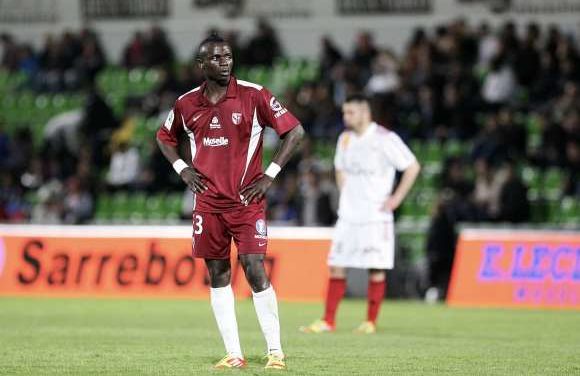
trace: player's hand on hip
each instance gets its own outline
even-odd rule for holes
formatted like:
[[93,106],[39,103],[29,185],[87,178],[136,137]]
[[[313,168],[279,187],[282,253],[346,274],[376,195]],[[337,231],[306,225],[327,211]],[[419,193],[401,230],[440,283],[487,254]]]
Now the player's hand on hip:
[[183,169],[180,175],[182,179],[187,185],[194,193],[201,193],[205,192],[208,188],[203,182],[203,176],[197,171],[193,168],[189,167],[184,169]]
[[390,196],[384,203],[382,209],[384,211],[389,211],[393,212],[394,211],[400,206],[401,202],[401,201],[394,196]]
[[240,198],[242,203],[247,206],[249,204],[253,202],[259,202],[264,196],[266,192],[272,184],[273,180],[272,178],[266,175],[264,175],[245,188],[240,192]]

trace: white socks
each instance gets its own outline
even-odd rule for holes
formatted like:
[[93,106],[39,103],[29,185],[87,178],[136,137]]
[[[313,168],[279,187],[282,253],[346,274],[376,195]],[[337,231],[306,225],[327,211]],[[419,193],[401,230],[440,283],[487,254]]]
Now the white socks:
[[240,343],[235,308],[235,303],[233,291],[230,284],[220,288],[210,288],[210,296],[211,304],[218,328],[221,334],[227,353],[237,357],[243,358]]
[[[230,284],[220,288],[210,288],[210,296],[211,304],[218,328],[221,334],[227,353],[237,357],[243,358],[240,343],[235,308],[235,303],[233,291]],[[255,308],[259,323],[268,347],[268,353],[275,353],[283,355],[280,338],[280,328],[278,312],[278,307],[276,293],[271,285],[266,290],[256,293],[253,292],[253,299]]]
[[268,353],[272,353],[283,354],[280,339],[280,328],[278,312],[278,307],[276,294],[272,286],[270,286],[265,290],[257,293],[253,292],[253,299],[257,317],[268,346]]

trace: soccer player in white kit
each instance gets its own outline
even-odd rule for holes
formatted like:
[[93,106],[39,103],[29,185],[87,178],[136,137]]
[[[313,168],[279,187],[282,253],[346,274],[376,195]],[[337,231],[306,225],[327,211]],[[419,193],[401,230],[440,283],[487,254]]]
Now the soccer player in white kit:
[[[386,288],[386,270],[394,268],[394,226],[393,211],[398,208],[413,185],[420,171],[420,165],[414,155],[396,133],[390,131],[373,121],[369,101],[364,95],[353,95],[346,100],[342,107],[344,123],[347,129],[339,136],[334,161],[337,184],[340,190],[338,218],[328,259],[330,271],[324,318],[299,329],[307,333],[334,332],[336,311],[346,289],[346,268],[360,268],[369,270],[368,301],[367,319],[355,331],[368,334],[376,332],[376,321]],[[403,172],[397,188],[393,191],[396,170]]]

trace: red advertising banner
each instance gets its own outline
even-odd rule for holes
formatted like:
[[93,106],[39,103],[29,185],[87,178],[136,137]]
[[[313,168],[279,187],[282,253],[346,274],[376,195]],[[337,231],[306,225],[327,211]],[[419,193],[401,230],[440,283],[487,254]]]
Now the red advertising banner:
[[[17,228],[0,226],[0,296],[95,297],[204,298],[208,296],[209,283],[206,269],[203,260],[191,258],[191,227],[57,227],[21,226]],[[320,300],[324,293],[327,277],[326,257],[330,243],[328,230],[304,229],[302,238],[298,229],[279,229],[271,231],[266,260],[268,273],[280,299],[287,300]],[[238,297],[252,296],[241,267],[236,260],[234,248],[232,260],[233,269],[232,284]]]
[[468,229],[461,232],[456,250],[447,303],[452,306],[535,307],[563,309],[580,309],[580,232],[481,230]]

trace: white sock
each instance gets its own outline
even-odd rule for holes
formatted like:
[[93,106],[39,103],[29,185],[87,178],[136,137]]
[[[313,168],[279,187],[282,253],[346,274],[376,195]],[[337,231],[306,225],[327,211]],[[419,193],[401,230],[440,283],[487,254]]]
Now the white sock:
[[235,308],[235,301],[233,291],[230,284],[220,288],[210,288],[210,296],[211,304],[218,328],[221,334],[227,353],[234,356],[243,358],[240,343]]
[[268,353],[276,353],[283,354],[280,339],[280,328],[276,293],[271,285],[265,290],[257,293],[253,292],[253,300],[258,319],[260,325],[268,347]]

